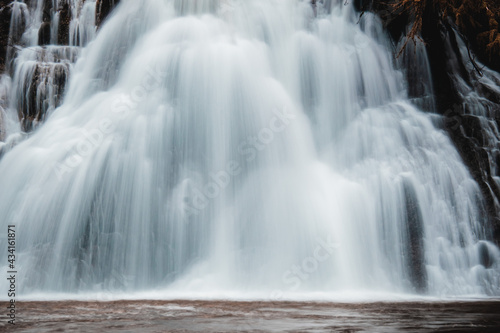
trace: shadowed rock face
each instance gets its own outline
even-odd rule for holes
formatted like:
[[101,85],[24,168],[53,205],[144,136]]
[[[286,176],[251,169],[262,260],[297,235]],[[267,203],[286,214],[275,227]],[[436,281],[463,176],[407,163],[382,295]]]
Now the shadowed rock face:
[[41,45],[41,46],[50,44],[51,31],[51,27],[50,22],[43,22],[39,30],[38,39],[38,44]]
[[417,25],[422,24],[421,29],[417,27],[416,31],[425,29],[427,24],[436,17],[449,18],[453,21],[453,25],[458,27],[470,46],[481,62],[498,71],[500,70],[500,34],[499,30],[500,20],[500,3],[496,0],[463,0],[459,1],[443,0],[352,0],[359,11],[373,11],[379,14],[388,29],[393,36],[397,40],[401,34],[405,34],[408,23],[417,20]]
[[[447,131],[472,175],[479,185],[486,203],[486,209],[494,228],[493,238],[500,244],[500,189],[498,181],[500,172],[497,166],[500,161],[500,156],[498,151],[500,110],[500,75],[476,63],[474,52],[488,66],[497,70],[499,56],[493,57],[486,50],[486,46],[476,37],[491,27],[486,19],[484,11],[478,9],[477,15],[471,9],[467,15],[476,19],[481,25],[473,27],[461,23],[461,31],[451,18],[444,17],[433,7],[438,1],[427,1],[423,14],[421,33],[428,54],[437,112],[444,116],[443,128]],[[396,43],[405,36],[407,27],[413,23],[414,17],[407,12],[393,10],[394,1],[370,0],[358,0],[354,3],[360,11],[371,11],[379,15],[388,31]],[[463,37],[469,38],[469,47]]]
[[[12,70],[12,61],[17,51],[16,45],[22,44],[21,39],[27,25],[26,18],[23,14],[23,9],[27,6],[22,2],[15,3],[9,0],[0,0],[0,74],[7,70]],[[17,11],[17,20],[13,21],[13,16]]]
[[[62,97],[69,75],[69,69],[68,64],[59,63],[55,64],[40,63],[36,67],[31,77],[31,80],[26,80],[25,92],[28,98],[19,100],[18,109],[19,117],[22,121],[22,126],[26,132],[33,130],[36,124],[44,120],[47,113],[51,107],[56,107],[60,105],[62,101]],[[54,89],[55,91],[51,93],[49,89]],[[50,100],[53,97],[53,101]]]
[[53,8],[53,4],[52,0],[45,0],[43,4],[43,12],[42,21],[45,22],[51,22],[51,13]]
[[427,50],[433,77],[438,112],[446,117],[444,127],[446,129],[474,178],[478,182],[487,205],[487,209],[491,220],[495,227],[494,237],[498,244],[500,240],[500,224],[498,218],[500,210],[500,189],[495,178],[500,176],[497,166],[499,157],[497,143],[500,139],[498,128],[498,122],[500,114],[500,96],[498,88],[500,75],[485,68],[481,73],[473,62],[472,54],[468,52],[458,33],[447,20],[443,21],[429,13],[426,25],[422,32],[422,36],[427,44]]
[[[0,142],[4,141],[5,139],[5,123],[3,118],[4,116],[4,111],[2,106],[0,103]],[[0,157],[1,155],[1,148],[0,150]]]
[[486,242],[480,242],[478,246],[479,246],[479,256],[480,264],[486,268],[490,268],[495,264],[495,260],[494,256],[490,253],[490,250],[487,245]]
[[0,72],[3,72],[5,68],[5,64],[6,58],[8,41],[10,24],[11,16],[11,7],[7,5],[11,2],[8,0],[0,0]]
[[[0,75],[4,72],[8,45],[9,43],[9,34],[11,18],[11,7],[9,6],[10,0],[0,0]],[[5,97],[0,95],[0,142],[5,141],[5,130],[4,109],[6,105],[6,101]]]
[[96,5],[96,23],[97,27],[100,27],[101,25],[109,14],[110,14],[114,7],[118,4],[120,0],[97,0]]
[[[76,62],[76,57],[65,58],[64,54],[68,52],[75,56],[78,52],[67,47],[69,45],[79,47],[84,46],[92,39],[95,32],[95,27],[100,24],[119,2],[119,0],[99,0],[95,3],[90,2],[83,2],[77,7],[74,0],[63,0],[55,3],[51,0],[43,0],[42,8],[38,8],[38,2],[20,2],[14,7],[12,0],[0,0],[0,73],[7,70],[13,82],[19,82],[16,87],[18,96],[15,102],[23,130],[27,132],[33,130],[34,126],[44,120],[47,112],[60,105],[70,71],[70,64]],[[39,24],[37,37],[34,42],[22,37],[26,29],[26,15],[33,14],[35,10],[40,10],[41,20]],[[23,61],[16,61],[21,54],[26,58],[23,52],[28,45],[34,53],[50,55],[28,60],[37,62],[31,64],[31,69],[24,68],[19,70],[22,66],[28,65]],[[10,103],[4,98],[3,103],[4,107]],[[17,13],[17,22],[14,18],[13,13]],[[95,16],[98,21],[89,20]],[[91,7],[95,4],[95,13]],[[58,20],[53,19],[58,14]],[[18,8],[18,14],[14,9]]]
[[58,44],[61,45],[68,45],[69,43],[69,27],[71,19],[71,13],[69,7],[69,3],[65,2],[62,7],[60,11],[59,27],[58,32]]
[[409,279],[416,291],[420,293],[426,292],[427,280],[425,264],[424,247],[423,241],[424,233],[422,217],[416,193],[411,183],[407,181],[403,185],[404,193],[406,204],[407,239],[405,243],[404,255],[406,259],[407,266],[407,270],[409,273]]

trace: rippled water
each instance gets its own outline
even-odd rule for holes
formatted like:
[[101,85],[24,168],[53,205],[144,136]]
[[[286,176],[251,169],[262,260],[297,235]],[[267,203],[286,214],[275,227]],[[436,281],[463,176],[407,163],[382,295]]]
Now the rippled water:
[[[19,304],[19,321],[16,325],[16,332],[94,332],[98,331],[109,332],[291,332],[379,332],[383,333],[398,332],[497,332],[500,328],[500,305],[499,301],[430,303],[364,303],[342,304],[334,303],[262,302],[144,301],[121,301],[117,302],[24,302]],[[6,327],[4,322],[0,322],[0,327]]]

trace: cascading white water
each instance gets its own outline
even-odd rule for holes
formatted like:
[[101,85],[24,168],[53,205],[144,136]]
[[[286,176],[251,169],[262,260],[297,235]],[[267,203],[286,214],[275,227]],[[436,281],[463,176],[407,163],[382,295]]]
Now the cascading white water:
[[[3,118],[0,138],[9,137],[7,144],[0,143],[0,155],[12,146],[19,140],[20,129],[28,132],[50,115],[53,110],[61,104],[66,85],[73,65],[79,55],[80,47],[86,45],[94,39],[96,30],[95,20],[96,12],[96,2],[91,0],[28,0],[24,2],[14,1],[7,6],[11,14],[6,60],[7,71],[0,79],[0,109]],[[57,45],[65,42],[62,37],[65,33],[68,37],[67,45]],[[67,21],[67,26],[61,25],[61,15],[63,21]],[[60,14],[64,10],[67,5],[67,14]],[[12,75],[11,79],[8,74]]]
[[96,0],[78,0],[73,3],[74,7],[72,11],[72,19],[70,23],[69,44],[73,46],[85,46],[95,38],[96,29],[95,25],[96,7]]
[[[32,123],[37,124],[37,119],[43,120],[47,114],[50,114],[60,103],[62,99],[64,86],[69,75],[70,65],[76,60],[79,50],[73,47],[53,46],[49,46],[44,48],[38,47],[32,47],[22,50],[14,62],[16,62],[11,103],[11,109],[18,110],[22,110],[27,117],[23,119],[25,123]],[[31,124],[25,126],[29,128]]]
[[[188,296],[196,292],[224,297],[229,292],[280,297],[302,292],[311,295],[360,290],[441,295],[499,295],[500,251],[491,242],[480,192],[448,138],[431,124],[436,117],[420,111],[408,101],[403,75],[394,69],[391,53],[379,21],[367,13],[359,24],[352,8],[335,1],[327,8],[319,3],[316,18],[308,0],[252,0],[189,1],[175,0],[123,0],[116,13],[102,28],[95,41],[84,50],[72,75],[65,101],[32,136],[4,155],[0,163],[0,213],[4,230],[9,223],[17,226],[18,269],[22,293],[45,292],[134,291],[162,288],[166,293]],[[6,239],[0,239],[1,254],[6,259]]]

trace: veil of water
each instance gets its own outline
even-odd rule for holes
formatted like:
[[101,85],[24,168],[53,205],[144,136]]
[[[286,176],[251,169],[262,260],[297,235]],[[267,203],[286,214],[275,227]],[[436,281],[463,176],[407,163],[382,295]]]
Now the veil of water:
[[[307,0],[122,0],[115,12],[80,55],[71,75],[64,101],[30,137],[5,153],[0,162],[0,211],[2,234],[7,225],[16,224],[19,282],[22,293],[53,292],[139,291],[156,289],[187,296],[204,292],[220,297],[233,292],[274,297],[355,291],[441,295],[500,295],[500,252],[491,239],[481,193],[446,134],[432,125],[440,119],[417,108],[408,97],[404,74],[396,70],[388,40],[375,16],[365,14],[360,23],[352,7],[341,1],[326,1],[313,8]],[[90,12],[71,24],[71,45],[84,45],[93,39],[93,9],[81,8]],[[16,71],[28,71],[32,55],[18,58]],[[56,66],[68,69],[65,60],[75,56],[69,48]],[[0,239],[0,258],[7,258],[7,239]],[[13,94],[19,81],[12,81]],[[24,100],[14,95],[17,104]]]

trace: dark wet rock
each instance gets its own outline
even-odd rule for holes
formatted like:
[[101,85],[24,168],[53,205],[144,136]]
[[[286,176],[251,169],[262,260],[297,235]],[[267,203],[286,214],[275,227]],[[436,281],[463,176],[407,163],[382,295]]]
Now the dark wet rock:
[[490,2],[483,0],[469,0],[462,3],[460,7],[460,12],[455,19],[456,23],[466,39],[470,47],[481,62],[486,64],[491,68],[500,71],[500,33],[498,29],[500,20],[500,6],[498,0],[490,0]]
[[[3,4],[10,2],[0,0],[0,72],[8,71],[12,71],[12,63],[19,48],[21,43],[21,39],[26,27],[26,5],[22,2],[11,2],[7,5]],[[12,21],[13,17],[12,16],[15,5],[20,10],[21,14],[16,21]]]
[[43,22],[40,27],[39,29],[38,38],[38,45],[42,46],[50,44],[51,36],[51,24],[48,22]]
[[[486,203],[487,214],[494,227],[494,239],[500,244],[500,226],[498,217],[500,212],[500,188],[495,178],[500,176],[497,169],[498,143],[500,139],[498,122],[500,114],[499,94],[482,83],[481,75],[472,64],[473,60],[461,54],[457,39],[457,34],[450,24],[445,23],[438,23],[423,36],[425,40],[432,40],[427,47],[431,63],[437,104],[437,111],[445,117],[445,128],[454,142],[461,156],[480,188]],[[477,97],[470,99],[471,94]],[[476,112],[479,107],[482,112]]]
[[51,0],[44,0],[43,7],[43,12],[42,21],[45,22],[51,22],[51,19],[53,7],[53,1]]
[[[401,55],[397,59],[397,67],[401,70],[405,77],[405,81],[407,84],[407,88],[408,96],[412,102],[414,104],[422,110],[431,111],[435,110],[435,101],[433,95],[433,87],[431,74],[427,70],[422,70],[428,67],[428,61],[424,43],[418,40],[415,44],[411,43],[406,46],[402,51]],[[401,45],[405,42],[401,40],[399,44]]]
[[[73,16],[72,10],[78,10],[82,8],[71,8],[71,0],[61,0],[56,2],[52,0],[44,0],[40,2],[42,6],[42,22],[38,31],[38,44],[42,48],[32,47],[32,51],[37,54],[36,64],[27,64],[33,68],[17,71],[20,64],[15,62],[17,55],[23,51],[24,46],[21,41],[22,34],[26,31],[26,20],[37,4],[33,2],[19,2],[15,5],[20,9],[16,26],[12,27],[10,23],[13,6],[12,2],[0,12],[0,70],[7,69],[14,82],[22,82],[17,88],[19,96],[16,100],[19,118],[24,131],[29,132],[38,124],[44,120],[49,112],[61,104],[63,95],[69,74],[69,64],[75,62],[77,53],[73,49],[64,47],[69,44],[70,23]],[[57,11],[59,17],[56,40],[52,40],[52,18]],[[47,46],[54,43],[65,46],[57,48]],[[0,0],[0,4],[7,3],[11,1]],[[23,78],[15,78],[15,75],[23,75]]]
[[66,0],[62,5],[60,9],[59,10],[59,15],[58,40],[58,44],[61,45],[69,45],[69,29],[71,18],[71,12],[69,4],[67,0]]
[[[5,112],[1,105],[0,106],[0,143],[5,140],[5,132],[6,134],[5,126],[5,122],[3,118],[4,116],[4,112]],[[1,144],[0,146],[0,155],[1,153]]]
[[486,242],[480,242],[478,246],[478,252],[480,264],[484,266],[486,268],[490,268],[493,266],[494,262],[494,257],[491,255],[487,245]]
[[[500,86],[500,80],[494,75],[488,74],[489,69],[483,69],[475,62],[474,51],[489,67],[498,68],[495,64],[496,60],[484,54],[484,45],[468,42],[487,26],[483,17],[474,18],[479,22],[484,22],[484,27],[468,28],[466,23],[456,25],[457,16],[448,17],[436,9],[437,1],[426,1],[423,9],[422,24],[419,37],[424,41],[428,56],[434,90],[435,111],[444,116],[443,129],[447,131],[472,176],[479,185],[486,205],[486,222],[493,225],[493,239],[500,245],[500,188],[496,179],[500,179],[499,165],[500,137],[500,90],[495,89]],[[354,3],[360,11],[371,11],[378,15],[396,44],[405,37],[408,30],[416,16],[404,11],[394,11],[394,0],[358,0]],[[464,39],[467,46],[465,54],[459,39]],[[486,83],[484,77],[496,84],[496,88]],[[395,55],[399,53],[401,49],[395,49]],[[413,95],[419,90],[412,90]],[[412,66],[409,61],[408,66]]]
[[[62,63],[55,64],[39,63],[36,66],[31,80],[27,80],[24,89],[26,98],[21,98],[18,102],[18,112],[22,127],[25,132],[33,131],[37,124],[45,119],[47,112],[61,104],[64,91],[69,75],[69,68],[68,64]],[[50,89],[55,89],[53,97],[51,94]]]
[[425,292],[427,288],[427,277],[425,264],[423,220],[417,196],[412,184],[408,181],[403,182],[403,188],[406,205],[406,210],[407,238],[404,244],[404,249],[403,254],[406,260],[407,266],[407,272],[409,272],[409,279],[416,291],[420,293]]
[[395,1],[387,0],[354,0],[354,6],[362,15],[366,12],[372,12],[378,15],[382,20],[384,27],[389,33],[393,39],[397,42],[401,37],[405,35],[407,25],[410,18],[408,14],[399,9],[395,10],[392,4]]
[[5,67],[7,48],[9,41],[8,41],[11,18],[11,8],[9,5],[10,1],[6,0],[0,0],[0,73],[4,71]]
[[97,0],[96,5],[96,23],[97,27],[100,27],[104,21],[114,8],[119,2],[121,0]]
[[39,29],[38,40],[38,45],[42,45],[41,46],[50,44],[51,40],[51,25],[53,6],[53,0],[44,0],[43,5],[42,23]]
[[[500,72],[500,3],[496,0],[463,0],[459,1],[439,0],[353,0],[355,6],[360,12],[369,11],[377,13],[382,19],[386,27],[396,41],[408,31],[412,38],[417,36],[425,29],[429,19],[448,20],[459,30],[463,38],[465,38],[472,51],[476,54],[481,62]],[[414,29],[407,29],[410,25]]]

